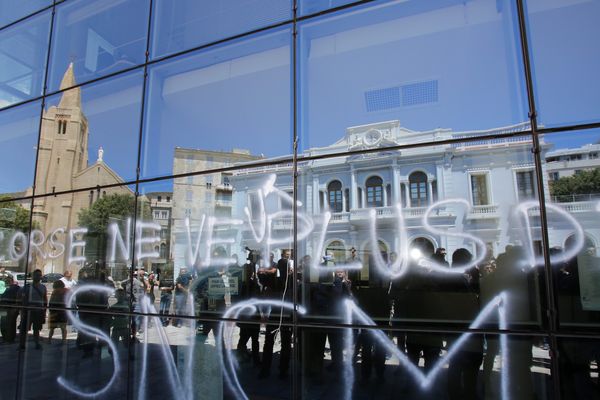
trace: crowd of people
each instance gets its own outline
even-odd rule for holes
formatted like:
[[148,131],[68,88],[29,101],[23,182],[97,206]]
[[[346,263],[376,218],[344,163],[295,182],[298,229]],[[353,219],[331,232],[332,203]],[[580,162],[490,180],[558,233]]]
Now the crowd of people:
[[[280,258],[276,261],[274,253],[264,255],[249,249],[246,262],[240,264],[235,255],[229,265],[199,268],[180,268],[176,277],[157,269],[148,273],[142,268],[136,269],[130,277],[116,283],[104,268],[83,267],[76,282],[70,271],[65,271],[63,278],[54,282],[49,297],[40,269],[32,272],[31,281],[20,287],[10,273],[0,269],[0,332],[5,343],[16,343],[24,349],[30,330],[35,348],[41,348],[40,332],[47,319],[48,342],[52,342],[55,330],[60,330],[62,343],[66,343],[69,323],[65,307],[73,308],[81,322],[102,329],[116,344],[123,343],[126,347],[139,341],[142,326],[143,302],[147,299],[153,305],[163,326],[183,327],[185,321],[195,320],[199,335],[214,334],[220,317],[235,303],[251,299],[267,299],[298,303],[307,309],[306,314],[297,316],[297,321],[307,326],[294,328],[292,312],[279,307],[257,307],[254,313],[242,312],[237,319],[238,335],[235,352],[240,363],[257,374],[257,380],[270,377],[277,343],[279,348],[278,377],[285,380],[289,375],[294,342],[301,357],[300,369],[308,379],[318,380],[329,374],[342,374],[345,362],[352,362],[362,381],[385,382],[386,376],[402,374],[404,366],[392,367],[390,360],[390,342],[416,366],[421,363],[424,372],[431,371],[445,351],[457,344],[458,350],[447,362],[447,394],[449,399],[475,399],[482,379],[486,390],[493,390],[492,378],[496,357],[502,353],[498,334],[474,334],[461,339],[462,332],[499,293],[509,294],[508,321],[511,327],[532,322],[540,304],[544,268],[526,266],[524,248],[508,245],[504,252],[496,257],[489,252],[482,263],[473,266],[473,255],[464,247],[454,251],[448,261],[445,248],[421,253],[421,260],[428,260],[450,270],[472,266],[459,273],[444,273],[418,260],[411,260],[406,273],[393,279],[372,266],[366,281],[346,270],[346,266],[362,260],[353,247],[346,259],[336,260],[331,253],[325,254],[315,277],[311,256],[305,255],[295,267],[290,250],[280,249]],[[527,398],[533,391],[531,373],[533,339],[519,335],[509,339],[510,358],[508,367],[514,398]],[[343,304],[347,300],[354,302],[375,322],[374,328],[386,334],[387,344],[376,338],[371,329],[352,327],[350,343],[343,327],[348,322]],[[553,279],[559,291],[577,290],[576,262],[571,261],[555,268]],[[85,358],[103,345],[96,336],[79,331],[76,343]],[[411,321],[425,321],[447,325],[451,322],[456,329],[447,333],[422,332],[411,328]],[[66,304],[67,294],[75,287],[91,283],[113,288],[113,296],[99,291],[82,291],[71,304]],[[478,329],[498,329],[498,318],[493,317]],[[390,269],[398,255],[381,253],[382,258]],[[367,266],[375,263],[369,258]]]

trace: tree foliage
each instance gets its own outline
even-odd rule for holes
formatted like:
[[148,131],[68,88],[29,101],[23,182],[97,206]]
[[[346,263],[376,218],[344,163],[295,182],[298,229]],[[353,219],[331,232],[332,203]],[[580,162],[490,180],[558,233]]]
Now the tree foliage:
[[[132,221],[135,208],[135,197],[130,194],[112,194],[100,198],[89,208],[81,210],[78,216],[79,226],[87,228],[89,232],[101,234],[106,233],[109,223],[114,222],[121,224],[131,217]],[[138,207],[137,213],[144,218],[149,217],[150,213],[149,207],[146,202],[140,201]]]
[[29,232],[30,215],[30,211],[18,204],[7,196],[0,196],[0,228],[17,230],[23,232]]
[[556,196],[590,194],[596,194],[600,193],[600,168],[595,168],[595,169],[586,171],[586,170],[577,173],[571,176],[559,178],[559,179],[552,182],[550,187],[552,196]]
[[[85,236],[86,246],[86,256],[89,262],[99,261],[100,262],[104,260],[106,255],[107,231],[109,224],[116,223],[122,228],[124,228],[128,219],[130,219],[133,227],[135,207],[135,197],[131,194],[112,194],[100,198],[89,208],[81,210],[78,215],[78,226],[87,228],[88,230]],[[147,201],[141,200],[138,202],[137,215],[141,215],[144,220],[150,216],[150,209]]]

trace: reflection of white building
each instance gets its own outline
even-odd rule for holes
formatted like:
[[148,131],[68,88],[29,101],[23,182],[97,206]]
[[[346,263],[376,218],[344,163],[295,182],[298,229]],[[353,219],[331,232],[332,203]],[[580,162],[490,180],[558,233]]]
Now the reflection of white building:
[[170,244],[171,226],[172,200],[173,192],[152,192],[145,195],[149,203],[152,220],[160,225],[160,241],[154,245],[154,251],[159,254],[158,259],[152,259],[152,270],[156,270],[156,268],[160,268],[164,270],[170,257]]
[[546,163],[546,170],[549,181],[557,180],[563,177],[567,177],[572,176],[580,172],[597,168],[600,164],[600,144],[588,144],[574,149],[561,149],[548,152],[545,157]]
[[[186,229],[185,224],[186,218],[194,227],[199,224],[203,216],[232,217],[232,188],[229,181],[231,174],[226,172],[219,172],[205,175],[191,176],[174,179],[171,228],[172,258],[175,264],[176,274],[180,267],[185,265],[185,252],[187,248],[187,244],[184,233]],[[173,174],[178,174],[229,167],[237,163],[249,162],[260,158],[249,154],[248,150],[236,149],[230,152],[223,152],[180,148],[176,148],[173,163]]]
[[[508,245],[528,242],[514,212],[519,203],[538,200],[530,138],[526,135],[499,139],[485,139],[462,143],[436,144],[393,151],[381,151],[299,162],[298,198],[302,203],[297,212],[310,216],[316,223],[314,233],[298,244],[299,257],[308,254],[320,258],[328,250],[338,259],[348,257],[350,247],[358,249],[360,257],[367,261],[370,250],[370,210],[375,209],[379,247],[385,254],[395,250],[395,238],[399,236],[396,206],[400,206],[409,243],[431,251],[435,248],[444,247],[450,256],[455,249],[465,247],[474,253],[478,251],[472,241],[455,233],[469,233],[479,238],[498,255]],[[303,156],[318,156],[355,150],[373,150],[383,147],[522,131],[528,128],[527,124],[476,132],[453,132],[444,128],[419,133],[401,127],[398,120],[348,128],[345,137],[330,146],[307,150]],[[257,208],[248,202],[272,173],[277,175],[276,187],[284,191],[292,191],[292,167],[284,166],[276,169],[267,167],[244,170],[234,174],[231,180],[234,191],[234,215],[244,219],[244,207]],[[556,213],[549,212],[550,246],[563,246],[574,229]],[[588,214],[594,210],[569,207],[568,211],[584,219],[584,230],[596,244],[600,231]],[[470,205],[469,210],[459,203],[442,205],[433,209],[427,221],[439,232],[425,229],[423,218],[428,208],[440,200],[463,199]],[[534,209],[527,211],[532,224],[533,251],[538,252],[541,245],[538,212]],[[322,216],[327,210],[331,215],[322,254],[315,254]],[[291,227],[291,218],[276,218],[272,224],[273,236],[287,237]],[[240,246],[261,247],[245,225],[241,234]],[[366,265],[360,278],[366,279],[369,273]],[[279,210],[288,207],[280,201]]]

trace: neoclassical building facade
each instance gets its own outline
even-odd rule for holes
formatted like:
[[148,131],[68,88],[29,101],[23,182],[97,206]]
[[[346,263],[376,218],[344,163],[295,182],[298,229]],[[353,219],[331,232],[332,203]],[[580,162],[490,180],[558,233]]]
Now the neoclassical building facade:
[[[456,132],[446,129],[418,132],[405,129],[397,120],[348,128],[345,137],[330,146],[310,149],[299,156],[298,173],[298,236],[304,238],[298,242],[298,256],[325,257],[343,265],[350,257],[352,248],[363,262],[360,280],[369,280],[374,239],[385,257],[394,252],[402,251],[399,237],[404,237],[410,248],[415,247],[429,254],[441,247],[447,249],[447,261],[456,249],[465,248],[475,255],[485,248],[495,256],[503,252],[507,245],[524,245],[534,256],[540,254],[542,245],[539,218],[539,209],[535,204],[538,197],[530,139],[517,133],[529,128],[526,123],[484,131]],[[293,173],[291,166],[281,165],[277,167],[263,167],[240,171],[232,176],[234,217],[247,218],[247,208],[254,209],[251,215],[259,215],[255,200],[267,181],[274,179],[276,190],[292,195]],[[588,240],[597,247],[600,232],[593,222],[597,211],[594,202],[569,202],[548,206],[550,246],[565,248],[575,231],[573,225],[560,211],[566,211],[582,225]],[[285,238],[290,237],[293,227],[290,215],[281,214],[271,220],[270,234],[275,245],[268,247],[275,252],[286,247]],[[230,252],[239,254],[245,247],[260,248],[265,245],[245,224]],[[283,210],[291,211],[291,205],[278,195],[264,197],[264,214],[270,215]],[[335,157],[331,154],[367,149],[368,153]],[[550,194],[547,171],[544,175],[544,195],[549,200]],[[479,135],[511,135],[494,139],[476,140]],[[313,222],[312,231],[304,237],[303,230],[308,228],[303,216]],[[389,150],[389,146],[410,145],[397,150]],[[426,146],[418,146],[419,142],[441,142]],[[452,141],[468,137],[475,140],[467,142]],[[477,246],[473,236],[486,245]],[[542,143],[545,153],[552,146]]]

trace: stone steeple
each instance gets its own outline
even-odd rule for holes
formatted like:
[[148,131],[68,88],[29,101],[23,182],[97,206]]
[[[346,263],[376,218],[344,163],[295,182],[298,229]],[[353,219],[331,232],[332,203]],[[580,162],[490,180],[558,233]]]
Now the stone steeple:
[[[61,108],[81,108],[81,91],[79,87],[78,87],[65,91],[63,94],[58,107]],[[60,90],[63,90],[75,86],[76,82],[74,72],[73,63],[71,62],[68,67],[61,81]]]

